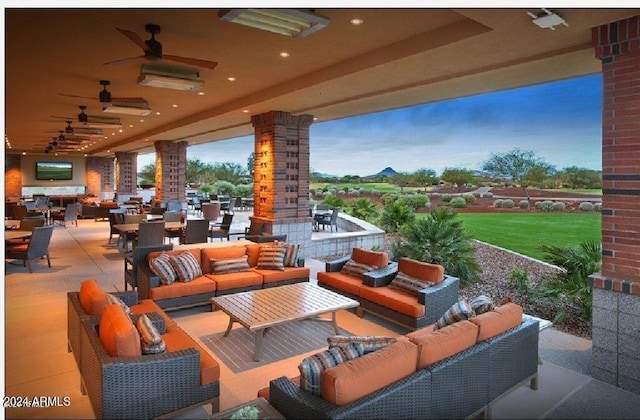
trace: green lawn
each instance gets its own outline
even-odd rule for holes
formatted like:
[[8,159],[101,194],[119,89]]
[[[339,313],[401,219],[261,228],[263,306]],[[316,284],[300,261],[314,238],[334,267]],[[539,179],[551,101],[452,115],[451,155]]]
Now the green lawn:
[[[311,183],[309,188],[314,190],[319,189],[327,188],[334,186],[340,190],[346,187],[350,190],[357,187],[361,189],[369,191],[374,189],[381,192],[400,192],[400,187],[390,183],[333,183],[335,184],[327,183]],[[412,192],[418,190],[424,191],[424,187],[416,188],[418,187],[405,187],[404,190],[405,193]]]
[[592,195],[602,195],[602,189],[578,189],[564,188],[560,188],[558,189],[549,190],[547,191],[558,192],[564,192],[577,194]]
[[544,261],[543,254],[538,248],[539,244],[562,246],[576,245],[586,240],[601,241],[601,217],[600,213],[586,214],[556,213],[459,213],[458,216],[464,221],[464,225],[470,237],[526,255]]

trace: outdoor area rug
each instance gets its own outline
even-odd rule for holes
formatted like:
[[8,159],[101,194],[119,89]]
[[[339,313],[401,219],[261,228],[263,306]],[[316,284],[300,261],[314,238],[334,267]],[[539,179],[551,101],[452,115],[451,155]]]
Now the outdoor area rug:
[[[225,337],[223,332],[201,337],[200,339],[215,355],[219,360],[231,369],[234,373],[238,373],[314,350],[327,348],[327,337],[335,335],[331,322],[322,322],[311,320],[302,320],[271,327],[264,337],[261,359],[258,363],[253,360],[255,347],[255,333],[249,331],[243,327],[235,328],[230,332],[229,336]],[[340,335],[353,335],[344,329],[340,329]]]

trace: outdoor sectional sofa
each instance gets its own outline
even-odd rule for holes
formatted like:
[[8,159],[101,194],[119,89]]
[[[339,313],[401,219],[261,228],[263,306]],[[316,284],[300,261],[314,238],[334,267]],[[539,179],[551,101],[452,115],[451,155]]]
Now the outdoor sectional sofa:
[[[113,293],[129,307],[131,315],[127,315],[121,306],[109,302],[107,295],[95,280],[83,281],[79,292],[68,292],[68,330],[69,350],[73,352],[82,378],[81,390],[88,395],[97,418],[154,418],[208,403],[212,403],[212,412],[219,412],[220,368],[218,362],[172,320],[151,300],[139,300],[135,291]],[[140,346],[140,336],[135,330],[135,323],[142,314],[146,314],[164,341],[167,350],[158,354],[141,354],[132,350],[131,342]]]
[[492,404],[512,390],[527,382],[537,390],[538,346],[539,329],[537,320],[522,317],[522,308],[514,303],[508,303],[492,311],[436,330],[431,325],[397,338],[396,342],[380,349],[324,370],[321,374],[321,396],[300,388],[300,378],[280,377],[271,381],[268,387],[259,391],[258,395],[267,398],[272,406],[287,418],[305,419],[337,418],[466,418],[481,415],[490,417]]
[[[304,266],[304,259],[297,259],[297,267],[285,266],[283,270],[271,269],[258,269],[257,265],[261,246],[270,244],[258,244],[248,241],[241,241],[245,243],[221,246],[212,244],[202,247],[183,247],[175,248],[167,253],[174,256],[186,251],[191,252],[200,265],[202,275],[191,281],[187,282],[176,281],[168,285],[162,284],[161,279],[150,269],[149,262],[161,254],[161,251],[150,252],[147,256],[147,264],[138,264],[137,288],[141,299],[151,299],[160,307],[166,310],[177,309],[191,306],[208,305],[211,297],[251,290],[309,281],[310,270]],[[223,274],[212,273],[212,261],[235,260],[246,256],[250,270]]]
[[[387,253],[354,248],[351,255],[326,263],[326,271],[317,273],[319,285],[361,302],[356,312],[362,317],[364,310],[410,329],[417,329],[433,323],[458,300],[459,279],[445,274],[442,266],[425,263],[402,257],[398,263],[388,261]],[[406,292],[388,287],[399,272],[436,284],[420,290],[416,296]],[[373,269],[363,273],[362,277],[344,270],[345,265],[351,259],[357,263],[372,267]]]

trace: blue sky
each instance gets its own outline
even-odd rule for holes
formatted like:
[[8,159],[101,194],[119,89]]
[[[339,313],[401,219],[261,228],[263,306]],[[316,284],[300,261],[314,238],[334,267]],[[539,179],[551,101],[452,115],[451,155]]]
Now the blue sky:
[[[523,150],[531,150],[558,169],[573,166],[601,170],[602,77],[598,74],[573,79],[377,113],[312,124],[310,135],[310,164],[312,171],[336,175],[371,175],[389,166],[398,171],[411,172],[421,168],[434,169],[438,175],[447,167],[462,167],[473,170],[479,169],[492,153],[502,153],[517,147]],[[209,144],[188,147],[188,158],[198,158],[206,162],[234,162],[246,167],[247,158],[253,150],[253,135]],[[139,168],[154,161],[154,154],[139,156]]]

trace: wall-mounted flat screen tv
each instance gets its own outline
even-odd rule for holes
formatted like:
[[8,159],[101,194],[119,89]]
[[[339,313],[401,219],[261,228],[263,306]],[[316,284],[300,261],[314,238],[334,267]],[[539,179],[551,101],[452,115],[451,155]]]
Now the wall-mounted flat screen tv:
[[72,180],[73,176],[73,166],[72,162],[50,162],[40,161],[36,163],[36,180]]

